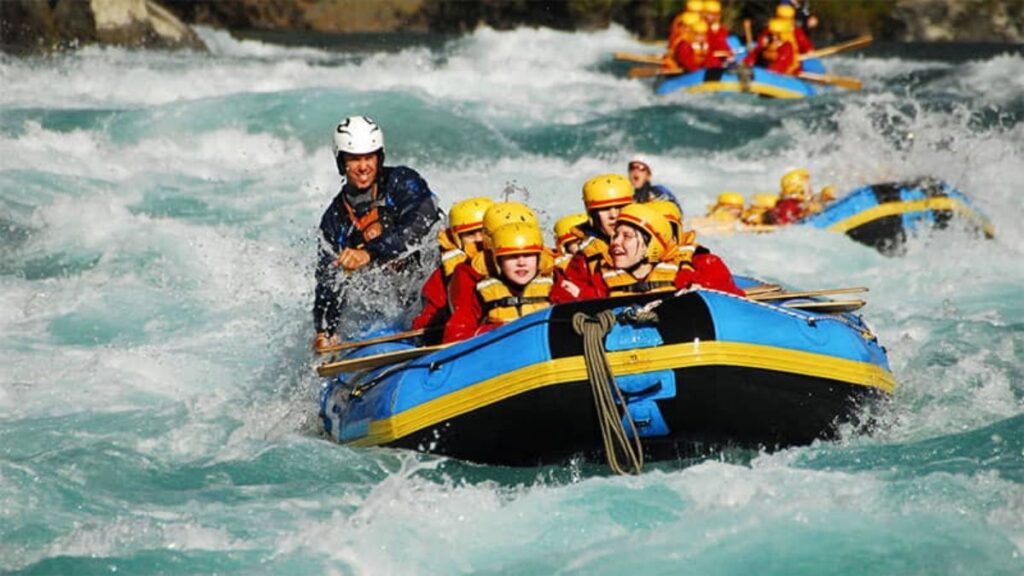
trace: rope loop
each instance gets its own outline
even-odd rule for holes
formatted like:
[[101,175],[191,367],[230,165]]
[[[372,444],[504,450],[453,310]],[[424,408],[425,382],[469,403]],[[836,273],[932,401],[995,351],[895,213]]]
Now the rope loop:
[[[604,346],[604,338],[617,322],[613,310],[604,310],[593,317],[579,311],[572,317],[573,330],[583,338],[585,364],[594,400],[606,458],[611,470],[617,474],[639,474],[643,465],[643,454],[636,426],[628,410],[626,401],[612,374]],[[625,420],[632,434],[631,440],[621,420]],[[619,460],[628,460],[628,467],[621,465]]]

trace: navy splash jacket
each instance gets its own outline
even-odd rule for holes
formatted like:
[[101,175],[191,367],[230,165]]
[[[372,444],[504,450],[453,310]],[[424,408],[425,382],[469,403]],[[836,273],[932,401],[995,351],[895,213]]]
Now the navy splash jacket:
[[399,257],[411,246],[419,243],[429,232],[441,215],[434,196],[426,182],[416,171],[404,166],[382,167],[377,179],[378,196],[371,206],[367,206],[362,213],[357,212],[356,216],[361,217],[375,206],[378,211],[378,218],[383,232],[374,240],[366,241],[352,220],[344,202],[347,184],[335,197],[321,219],[318,262],[316,272],[316,288],[313,312],[315,331],[331,334],[335,332],[344,304],[341,300],[339,275],[345,275],[344,271],[332,264],[345,248],[362,248],[371,255],[371,265],[380,265]]

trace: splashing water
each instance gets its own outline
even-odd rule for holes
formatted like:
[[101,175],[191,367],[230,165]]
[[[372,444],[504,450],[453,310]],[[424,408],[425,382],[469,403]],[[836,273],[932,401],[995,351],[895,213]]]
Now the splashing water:
[[[341,53],[275,46],[202,29],[212,54],[139,53],[97,48],[48,59],[0,59],[0,356],[0,570],[29,573],[469,573],[687,573],[821,574],[830,573],[1020,574],[1024,567],[1024,325],[1021,206],[1015,184],[1024,174],[1024,58],[1019,51],[965,53],[957,62],[902,54],[899,47],[829,59],[834,72],[863,78],[867,90],[793,102],[677,95],[657,99],[642,81],[625,79],[610,52],[646,50],[619,28],[593,33],[484,30],[437,45]],[[338,186],[328,140],[334,121],[353,112],[372,115],[385,127],[389,161],[410,165],[424,175],[444,206],[475,195],[526,197],[546,226],[580,207],[579,185],[597,172],[622,171],[632,153],[648,156],[656,179],[676,191],[688,215],[700,214],[721,190],[772,190],[788,167],[807,166],[816,182],[849,190],[867,183],[929,175],[946,180],[968,194],[996,225],[997,239],[983,242],[957,229],[916,237],[902,258],[887,258],[840,235],[800,228],[768,236],[707,239],[734,270],[800,287],[870,285],[866,318],[878,331],[900,385],[877,433],[770,454],[737,454],[685,467],[666,462],[640,477],[613,478],[584,465],[523,470],[491,468],[384,450],[356,450],[324,442],[317,434],[314,375],[308,350],[316,224]],[[415,288],[427,269],[367,284],[356,300],[389,321],[407,313],[396,293]]]

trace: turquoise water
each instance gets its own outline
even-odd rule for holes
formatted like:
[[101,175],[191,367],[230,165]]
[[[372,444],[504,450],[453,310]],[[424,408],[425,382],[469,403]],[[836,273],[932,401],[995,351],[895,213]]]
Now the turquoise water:
[[[1024,574],[1024,230],[1019,181],[1024,175],[1024,57],[1018,49],[886,49],[830,59],[834,72],[863,78],[867,90],[793,102],[674,95],[660,100],[608,58],[614,50],[643,51],[622,29],[576,34],[526,29],[508,32],[481,31],[449,42],[344,52],[271,45],[204,30],[212,55],[139,53],[94,49],[45,60],[0,59],[0,570],[21,574],[161,573],[494,574]],[[369,113],[385,128],[389,160],[419,169],[446,206],[461,198],[509,191],[537,207],[546,224],[579,207],[579,185],[593,174],[621,170],[634,152],[650,157],[656,179],[676,190],[689,214],[699,214],[720,190],[770,190],[787,168],[807,166],[818,184],[848,189],[885,180],[933,175],[959,186],[994,220],[998,238],[986,243],[956,230],[915,238],[905,256],[894,260],[829,232],[796,229],[769,236],[706,239],[736,271],[804,287],[870,285],[865,315],[886,346],[900,385],[890,406],[879,409],[880,432],[771,454],[728,453],[713,461],[657,464],[641,477],[608,477],[601,467],[582,465],[521,470],[476,466],[413,454],[337,446],[319,437],[309,339],[315,226],[338,185],[328,145],[333,122],[349,113]],[[402,314],[386,281],[365,289],[360,302],[390,318]]]

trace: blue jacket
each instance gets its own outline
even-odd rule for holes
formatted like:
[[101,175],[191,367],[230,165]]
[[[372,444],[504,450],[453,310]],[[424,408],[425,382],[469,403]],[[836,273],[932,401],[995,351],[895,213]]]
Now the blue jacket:
[[667,188],[661,185],[652,185],[649,183],[634,191],[634,201],[638,203],[643,203],[655,200],[667,200],[672,202],[682,209],[678,201],[672,192]]
[[[364,240],[361,232],[354,224],[345,205],[345,197],[348,184],[336,195],[322,217],[320,225],[319,254],[316,276],[317,282],[313,312],[315,331],[334,334],[344,303],[341,296],[341,283],[347,279],[342,270],[334,266],[334,262],[345,248],[362,248],[371,255],[371,264],[380,265],[402,256],[411,247],[420,243],[440,217],[435,198],[426,182],[416,171],[404,166],[382,167],[377,179],[378,195],[374,203],[382,229],[381,235],[369,241]],[[357,212],[357,218],[366,215]]]

